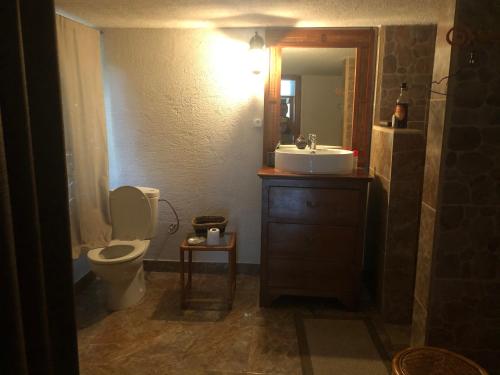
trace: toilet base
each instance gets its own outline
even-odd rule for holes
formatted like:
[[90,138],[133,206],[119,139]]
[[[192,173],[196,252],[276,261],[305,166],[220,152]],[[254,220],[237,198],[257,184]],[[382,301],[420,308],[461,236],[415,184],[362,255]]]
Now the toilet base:
[[141,264],[136,273],[132,281],[122,282],[107,282],[107,305],[108,309],[114,311],[128,308],[138,304],[144,296],[146,291],[143,266]]

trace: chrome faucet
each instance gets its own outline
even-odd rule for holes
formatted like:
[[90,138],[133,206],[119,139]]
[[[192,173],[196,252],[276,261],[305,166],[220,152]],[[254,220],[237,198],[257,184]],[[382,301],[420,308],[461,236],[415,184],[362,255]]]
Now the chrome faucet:
[[314,151],[316,150],[317,141],[317,137],[316,134],[309,134],[308,137],[308,144],[310,149]]

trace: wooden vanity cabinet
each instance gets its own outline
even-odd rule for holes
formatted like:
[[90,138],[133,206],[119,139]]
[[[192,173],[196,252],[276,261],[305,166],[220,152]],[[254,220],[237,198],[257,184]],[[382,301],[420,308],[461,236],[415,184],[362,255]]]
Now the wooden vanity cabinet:
[[359,301],[361,286],[366,217],[367,187],[371,178],[366,172],[360,171],[348,176],[328,175],[304,175],[282,172],[273,168],[262,168],[258,174],[262,179],[262,217],[260,306],[269,306],[275,298],[281,295],[294,295],[336,297],[350,309],[356,309]]

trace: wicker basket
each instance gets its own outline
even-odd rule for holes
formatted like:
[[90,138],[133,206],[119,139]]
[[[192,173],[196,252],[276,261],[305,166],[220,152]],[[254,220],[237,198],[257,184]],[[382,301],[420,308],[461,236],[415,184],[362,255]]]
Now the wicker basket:
[[406,349],[396,354],[392,361],[392,375],[489,375],[485,370],[474,362],[462,356],[444,349],[424,346]]
[[197,216],[192,219],[192,225],[195,231],[198,236],[206,236],[208,229],[213,228],[218,228],[220,231],[220,236],[223,236],[228,221],[225,217],[221,216]]

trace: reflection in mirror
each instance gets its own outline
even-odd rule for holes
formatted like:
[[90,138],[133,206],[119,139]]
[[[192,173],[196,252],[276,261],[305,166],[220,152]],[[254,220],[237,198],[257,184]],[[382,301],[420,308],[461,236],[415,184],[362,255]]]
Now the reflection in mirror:
[[316,134],[319,142],[324,145],[341,146],[350,148],[352,144],[352,133],[356,52],[356,48],[303,48],[292,47],[282,48],[280,125],[280,138],[281,144],[293,144],[299,135]]

